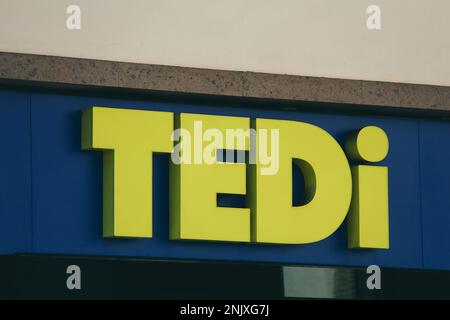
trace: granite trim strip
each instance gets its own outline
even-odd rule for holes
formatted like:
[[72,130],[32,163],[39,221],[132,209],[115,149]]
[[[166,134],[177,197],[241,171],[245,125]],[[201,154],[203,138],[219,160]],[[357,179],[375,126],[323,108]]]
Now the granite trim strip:
[[420,110],[450,111],[450,87],[429,85],[340,79],[248,72],[219,70],[133,63],[40,55],[16,53],[0,52],[0,82],[12,81],[42,82],[55,84],[134,89],[140,89],[158,92],[198,94],[310,102],[339,103],[345,105],[359,105],[402,108]]

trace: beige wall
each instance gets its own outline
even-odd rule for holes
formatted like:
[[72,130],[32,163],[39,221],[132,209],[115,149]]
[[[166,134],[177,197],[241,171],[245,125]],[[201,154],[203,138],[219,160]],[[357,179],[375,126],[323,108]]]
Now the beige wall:
[[[0,51],[32,53],[158,64],[302,75],[443,85],[450,86],[450,0],[220,0],[38,0],[0,0]],[[370,32],[366,27],[366,7],[371,4],[380,5],[382,12],[382,30]],[[77,3],[82,9],[82,30],[71,31],[66,28],[66,6]]]

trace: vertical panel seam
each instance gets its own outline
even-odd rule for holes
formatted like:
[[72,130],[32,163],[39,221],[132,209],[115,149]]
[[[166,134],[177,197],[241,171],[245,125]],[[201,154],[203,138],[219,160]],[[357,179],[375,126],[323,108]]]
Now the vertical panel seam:
[[418,177],[419,183],[419,206],[420,218],[421,246],[421,254],[422,266],[423,270],[425,268],[424,253],[424,229],[423,207],[422,196],[423,198],[422,187],[422,175],[421,154],[421,150],[420,127],[421,121],[417,119],[417,130],[418,152],[418,159],[419,173]]

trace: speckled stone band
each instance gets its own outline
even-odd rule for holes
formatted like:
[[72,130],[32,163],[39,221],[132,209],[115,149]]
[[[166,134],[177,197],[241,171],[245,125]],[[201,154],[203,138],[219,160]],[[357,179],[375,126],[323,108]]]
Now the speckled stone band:
[[61,85],[77,85],[95,87],[142,89],[151,92],[182,93],[283,100],[309,102],[318,102],[398,108],[411,111],[416,110],[450,112],[450,86],[441,86],[325,78],[262,73],[219,70],[108,61],[27,54],[0,52],[0,82],[5,83],[25,81],[35,83],[47,83]]

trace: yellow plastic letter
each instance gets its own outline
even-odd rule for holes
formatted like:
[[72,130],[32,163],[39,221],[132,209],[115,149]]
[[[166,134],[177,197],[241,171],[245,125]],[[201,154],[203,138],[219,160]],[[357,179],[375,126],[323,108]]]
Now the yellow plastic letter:
[[[292,244],[300,244],[317,242],[331,235],[342,223],[348,211],[351,199],[352,185],[350,168],[346,157],[342,149],[333,137],[324,130],[314,125],[295,121],[256,119],[254,126],[259,138],[261,130],[279,130],[279,169],[277,173],[272,175],[260,175],[261,164],[257,161],[250,169],[251,192],[248,199],[252,212],[252,240],[258,242]],[[299,206],[292,206],[292,167],[293,163],[299,166],[302,171],[305,181],[305,188],[308,200],[306,204]],[[255,147],[260,148],[258,138]]]
[[[389,249],[389,243],[388,184],[388,168],[383,166],[357,165],[359,166],[352,166],[353,186],[353,196],[348,219],[348,247],[353,248],[372,248]],[[361,160],[371,162],[376,162],[381,161],[386,157],[389,147],[389,142],[386,133],[380,128],[373,126],[369,126],[351,134],[346,141],[346,147],[348,155],[354,160]]]
[[82,149],[95,150],[103,150],[103,237],[152,237],[152,152],[172,152],[172,145],[171,136],[173,129],[173,114],[169,112],[163,112],[95,107],[83,111],[82,118]]
[[[231,241],[246,242],[250,241],[250,210],[246,208],[217,207],[217,193],[246,195],[246,163],[224,163],[217,160],[217,149],[249,150],[249,132],[250,120],[246,118],[192,114],[181,114],[177,119],[177,127],[182,128],[192,136],[191,151],[186,153],[192,154],[194,160],[190,164],[186,161],[182,161],[178,164],[170,163],[170,239],[185,239]],[[245,143],[232,146],[233,142],[225,139],[227,129],[237,130],[241,129],[246,132]],[[202,161],[203,156],[212,155],[208,161]],[[203,140],[210,140],[216,137],[213,145]],[[180,154],[183,156],[183,149]]]

